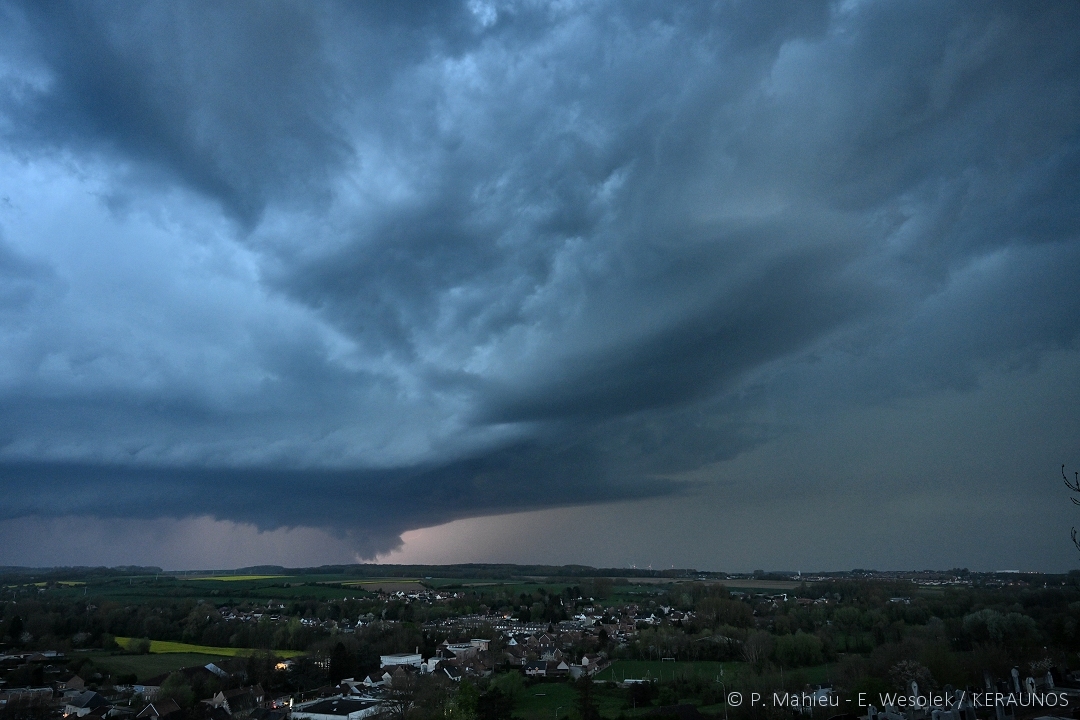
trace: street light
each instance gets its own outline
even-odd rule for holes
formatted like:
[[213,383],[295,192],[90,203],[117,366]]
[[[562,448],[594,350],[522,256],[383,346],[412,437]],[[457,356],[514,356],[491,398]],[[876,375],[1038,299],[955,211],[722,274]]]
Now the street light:
[[722,686],[724,694],[724,716],[725,720],[728,720],[728,695],[726,689],[726,684],[722,681],[718,680]]
[[555,712],[555,720],[558,720],[559,713],[563,708],[563,706],[558,706]]

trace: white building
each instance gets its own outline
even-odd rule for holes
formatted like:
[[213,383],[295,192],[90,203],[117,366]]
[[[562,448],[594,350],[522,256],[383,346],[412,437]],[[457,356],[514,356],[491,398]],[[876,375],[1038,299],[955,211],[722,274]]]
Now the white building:
[[420,669],[423,662],[422,655],[419,653],[407,654],[409,653],[399,653],[401,654],[381,655],[380,658],[381,667],[386,667],[400,665],[410,665]]
[[321,700],[316,702],[295,707],[292,711],[291,716],[294,720],[358,720],[377,714],[380,709],[379,703],[372,700],[345,699],[340,697]]

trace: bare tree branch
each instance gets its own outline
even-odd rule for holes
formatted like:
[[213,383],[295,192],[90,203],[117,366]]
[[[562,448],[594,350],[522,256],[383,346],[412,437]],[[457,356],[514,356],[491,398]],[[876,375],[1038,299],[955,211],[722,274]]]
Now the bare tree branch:
[[[1080,471],[1074,473],[1074,481],[1069,481],[1065,472],[1065,466],[1063,463],[1061,470],[1063,481],[1067,488],[1072,492],[1080,495]],[[1080,539],[1078,539],[1078,532],[1076,526],[1071,529],[1071,538],[1075,547],[1080,551]],[[1076,497],[1071,497],[1073,504],[1080,506],[1080,500]]]

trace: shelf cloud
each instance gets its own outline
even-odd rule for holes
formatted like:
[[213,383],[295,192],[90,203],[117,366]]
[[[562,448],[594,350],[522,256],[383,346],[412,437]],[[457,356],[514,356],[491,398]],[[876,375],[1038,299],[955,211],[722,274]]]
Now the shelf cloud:
[[972,392],[985,372],[1029,373],[1048,352],[1076,352],[1080,312],[1080,5],[946,2],[726,2],[678,4],[472,1],[449,3],[181,3],[122,6],[100,3],[0,3],[0,519],[78,515],[137,519],[207,517],[264,528],[318,527],[348,538],[362,558],[394,549],[405,531],[481,515],[694,494],[696,470],[733,459],[819,416],[942,392]]

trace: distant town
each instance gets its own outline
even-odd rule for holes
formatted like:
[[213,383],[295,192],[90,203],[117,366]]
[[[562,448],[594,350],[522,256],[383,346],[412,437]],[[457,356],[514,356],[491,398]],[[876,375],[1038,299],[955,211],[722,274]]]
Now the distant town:
[[677,570],[491,565],[435,566],[356,565],[301,569],[269,567],[197,573],[145,568],[0,568],[0,719],[76,718],[133,720],[435,720],[592,720],[640,717],[913,720],[1007,720],[1046,717],[1080,718],[1080,571],[1066,575],[1008,572],[854,570],[834,573],[764,572],[738,574]]

